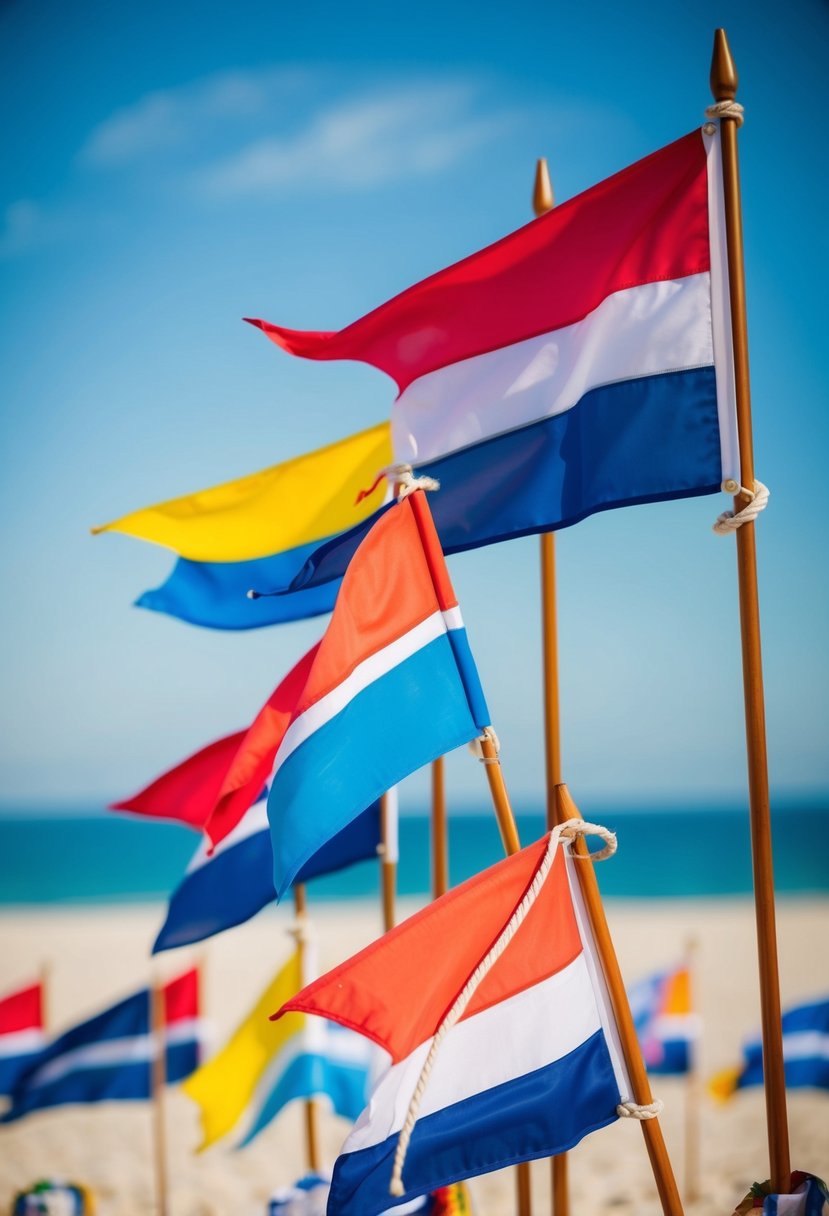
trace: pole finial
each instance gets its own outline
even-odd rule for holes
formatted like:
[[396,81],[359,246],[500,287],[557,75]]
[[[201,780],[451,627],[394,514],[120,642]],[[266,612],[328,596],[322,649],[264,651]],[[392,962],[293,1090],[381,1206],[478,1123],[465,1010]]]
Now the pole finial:
[[710,73],[710,85],[715,101],[735,100],[739,79],[730,48],[726,32],[722,27],[715,30]]
[[553,209],[554,205],[554,195],[546,158],[539,158],[537,162],[533,193],[533,207],[536,217],[540,216]]

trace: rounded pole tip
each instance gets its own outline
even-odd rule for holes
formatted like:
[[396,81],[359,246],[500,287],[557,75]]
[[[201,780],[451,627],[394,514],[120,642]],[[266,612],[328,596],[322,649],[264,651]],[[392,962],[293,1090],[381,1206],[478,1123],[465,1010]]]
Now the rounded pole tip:
[[537,217],[551,210],[554,206],[554,195],[546,158],[539,158],[537,162],[532,201],[534,212]]
[[726,32],[722,27],[715,30],[710,73],[710,85],[715,101],[734,100],[737,90],[739,79],[729,44]]

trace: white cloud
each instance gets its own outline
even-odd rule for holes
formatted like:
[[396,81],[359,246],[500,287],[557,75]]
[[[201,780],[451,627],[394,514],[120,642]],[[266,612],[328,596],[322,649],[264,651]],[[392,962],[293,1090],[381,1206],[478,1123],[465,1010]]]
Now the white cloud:
[[479,116],[480,88],[472,83],[422,82],[342,99],[325,107],[308,119],[300,130],[289,135],[266,136],[221,159],[197,174],[197,185],[213,196],[277,194],[291,188],[314,185],[346,190],[366,188],[413,174],[429,174],[448,167],[474,148],[492,140],[513,125],[514,115],[502,113]]

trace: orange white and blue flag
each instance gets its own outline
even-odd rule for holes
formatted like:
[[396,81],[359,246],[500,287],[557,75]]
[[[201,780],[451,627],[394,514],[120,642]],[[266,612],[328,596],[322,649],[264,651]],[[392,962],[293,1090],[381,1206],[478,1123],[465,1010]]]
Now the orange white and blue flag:
[[275,756],[268,808],[273,843],[275,887],[280,898],[309,858],[375,800],[409,774],[439,756],[477,737],[490,721],[457,602],[423,491],[419,490],[400,501],[378,521],[356,553],[340,588],[331,622],[318,647]]
[[700,1024],[692,1004],[690,971],[686,964],[675,968],[654,973],[644,978],[628,990],[629,1001],[646,1066],[651,1073],[666,1075],[687,1073],[691,1070],[693,1045],[699,1034]]
[[[434,1058],[405,1161],[403,1204],[435,1188],[521,1161],[567,1151],[590,1132],[617,1120],[619,1104],[632,1095],[599,958],[586,913],[569,845],[560,845],[547,878],[511,942],[488,972]],[[328,1216],[373,1216],[388,1209],[393,1160],[409,1103],[438,1028],[476,968],[496,942],[536,876],[549,844],[544,838],[457,887],[312,984],[283,1006],[278,1015],[300,1012],[322,1015],[360,1032],[388,1052],[391,1063],[377,1081],[368,1104],[345,1143],[333,1173]]]

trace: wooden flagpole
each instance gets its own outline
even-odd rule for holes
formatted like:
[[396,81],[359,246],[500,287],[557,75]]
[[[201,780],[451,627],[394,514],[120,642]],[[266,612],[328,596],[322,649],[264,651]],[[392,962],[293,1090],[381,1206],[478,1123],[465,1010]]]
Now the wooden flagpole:
[[445,760],[442,756],[431,763],[431,788],[432,796],[431,819],[431,837],[432,855],[431,876],[433,900],[447,892],[449,884],[448,863],[448,829],[445,790]]
[[397,829],[397,824],[392,828],[391,817],[393,813],[391,803],[391,798],[397,796],[387,791],[381,798],[381,837],[382,843],[381,866],[381,890],[384,932],[388,932],[396,924]]
[[[605,916],[593,864],[588,862],[575,866],[584,905],[601,962],[635,1103],[649,1106],[653,1099],[624,984]],[[683,1216],[683,1209],[658,1117],[640,1121],[663,1212],[667,1216]],[[562,783],[555,788],[559,821],[582,817],[566,785]],[[573,845],[573,853],[587,859],[589,852],[584,837],[578,836]]]
[[[683,1199],[689,1205],[698,1198],[700,1170],[700,1094],[699,1055],[696,1035],[689,1032],[688,1043],[689,1058],[685,1089],[684,1168]],[[696,939],[689,939],[686,945],[686,966],[690,999],[689,1004],[693,1005],[696,988],[696,961],[698,945]]]
[[[321,1161],[319,1144],[318,1107],[314,1099],[310,1098],[304,1101],[307,1163],[309,1170],[314,1173],[320,1173]],[[306,946],[303,930],[307,917],[307,905],[305,885],[301,883],[295,883],[293,887],[294,909],[297,922],[296,938],[302,982],[305,983],[304,967],[306,954]]]
[[[764,1079],[771,1183],[773,1193],[789,1194],[791,1181],[776,934],[773,867],[754,521],[739,526],[736,536],[752,852],[760,982]],[[741,477],[742,485],[753,490],[754,474],[742,228],[736,118],[723,113],[720,122],[725,217]],[[724,29],[716,29],[710,73],[711,89],[716,102],[734,102],[739,79]],[[742,510],[747,502],[739,492],[734,501],[735,512]]]
[[48,1033],[51,1024],[52,1016],[51,979],[52,970],[50,962],[44,960],[41,965],[39,974],[40,992],[41,1027],[44,1033]]
[[166,1131],[164,1093],[166,1081],[166,1016],[163,984],[154,978],[150,985],[150,1023],[152,1043],[151,1072],[151,1097],[153,1132],[153,1144],[158,1216],[167,1216],[169,1210],[166,1150]]
[[[562,782],[558,656],[555,533],[547,532],[540,535],[540,567],[543,668],[543,696],[545,733],[546,819],[548,831],[555,826],[557,816],[555,789]],[[552,1157],[551,1168],[552,1210],[553,1216],[569,1216],[568,1159],[566,1153]],[[537,217],[553,209],[555,201],[546,158],[540,158],[537,163],[533,194],[533,209]]]

